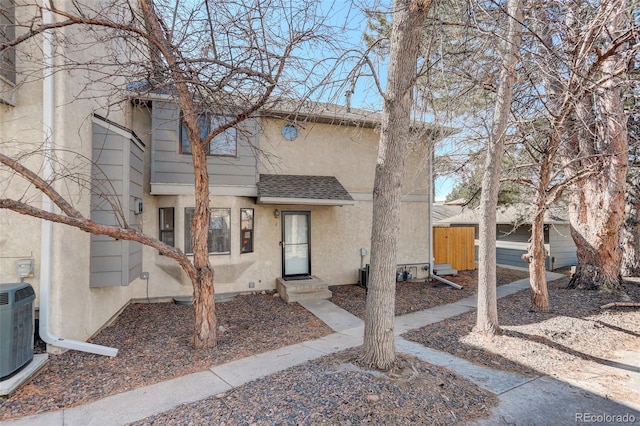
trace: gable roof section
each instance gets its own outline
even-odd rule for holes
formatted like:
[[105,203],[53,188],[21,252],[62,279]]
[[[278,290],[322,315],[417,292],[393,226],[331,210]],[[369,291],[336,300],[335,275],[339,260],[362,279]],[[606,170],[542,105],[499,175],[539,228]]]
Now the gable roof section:
[[[383,113],[357,108],[353,108],[341,105],[316,101],[304,101],[288,98],[273,98],[261,111],[261,115],[266,118],[281,118],[294,123],[299,122],[311,122],[336,125],[369,128],[380,128],[383,117]],[[423,138],[428,138],[436,141],[457,133],[459,129],[437,125],[419,120],[412,120],[410,129],[413,134]]]
[[435,203],[431,206],[432,212],[432,219],[434,223],[444,221],[459,214],[463,212],[463,207],[458,205],[450,205],[439,203]]
[[[507,206],[498,206],[496,213],[496,225],[519,225],[527,223],[530,224],[534,213],[531,206],[522,204]],[[472,225],[479,224],[481,212],[480,208],[464,209],[460,214],[439,220],[434,218],[434,226],[441,226],[460,225],[467,224]],[[544,223],[557,225],[562,224],[568,224],[567,209],[565,205],[561,203],[552,206],[545,213]]]
[[[275,118],[288,120],[293,123],[300,122],[311,122],[344,126],[368,128],[379,128],[384,114],[379,112],[345,106],[331,103],[273,96],[255,115],[261,118]],[[137,101],[152,100],[161,100],[169,102],[177,102],[175,89],[171,86],[164,86],[154,81],[144,80],[130,83],[126,85],[127,90],[131,92],[132,98]],[[421,137],[428,138],[436,141],[452,135],[459,132],[459,129],[434,124],[414,119],[411,125],[411,131]],[[242,99],[242,104],[236,107],[240,108],[246,104],[246,99]],[[223,109],[230,110],[235,109],[230,105]]]
[[337,206],[346,205],[354,205],[355,201],[348,192],[334,176],[287,175],[261,174],[259,182],[257,183],[258,191],[257,204],[287,204],[310,205],[333,205]]

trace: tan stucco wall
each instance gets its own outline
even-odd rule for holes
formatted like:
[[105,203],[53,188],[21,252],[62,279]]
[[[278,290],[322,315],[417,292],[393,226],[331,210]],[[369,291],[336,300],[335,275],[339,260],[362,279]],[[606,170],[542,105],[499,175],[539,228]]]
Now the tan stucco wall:
[[[332,285],[356,283],[359,265],[369,263],[372,206],[371,195],[379,134],[373,129],[358,129],[315,124],[301,130],[299,139],[287,142],[280,134],[281,121],[272,121],[263,126],[260,140],[262,173],[334,175],[359,200],[352,206],[256,205],[254,198],[231,196],[211,196],[211,207],[231,208],[231,254],[209,256],[215,271],[215,293],[275,290],[275,278],[281,276],[281,218],[274,217],[274,210],[311,211],[311,253],[312,273]],[[425,149],[410,155],[407,160],[407,195],[402,203],[399,263],[425,263],[428,257],[428,213]],[[149,297],[153,298],[192,293],[191,283],[175,262],[145,246],[143,268],[150,272]],[[158,235],[158,207],[175,207],[175,240],[178,247],[184,249],[184,208],[194,206],[194,197],[189,195],[161,196],[145,195],[144,230],[154,236]],[[254,253],[240,254],[240,211],[242,207],[255,208]],[[150,121],[143,111],[137,111],[134,131],[146,141],[150,129]],[[367,249],[367,255],[361,260],[360,248]],[[425,272],[418,268],[418,276],[425,276]],[[135,297],[147,297],[136,292]],[[251,281],[256,287],[249,287]]]
[[[0,147],[3,153],[13,156],[34,150],[42,142],[41,107],[41,85],[31,85],[20,89],[15,96],[16,106],[11,106],[0,104]],[[40,220],[27,218],[11,211],[0,209],[0,283],[11,283],[19,282],[16,269],[16,260],[21,259],[39,259],[40,253]],[[12,198],[36,199],[35,205],[40,206],[40,198],[36,191],[29,190],[25,181],[14,176],[3,168],[0,168],[0,194],[6,194]],[[41,156],[33,156],[25,159],[26,166],[37,171],[41,164]],[[39,270],[39,263],[36,263],[35,276],[26,280],[34,285],[37,293]]]
[[[91,71],[60,71],[54,75],[55,92],[54,135],[58,171],[71,174],[71,178],[58,180],[54,186],[75,208],[88,217],[90,210],[90,199],[86,183],[90,181],[90,164],[92,140],[91,116],[94,111],[124,125],[129,114],[127,102],[115,107],[110,96],[114,88],[124,84],[122,79],[115,78],[102,84],[90,84]],[[86,340],[100,328],[136,294],[143,294],[142,281],[137,280],[128,287],[114,287],[95,289],[89,288],[89,234],[61,224],[53,224],[51,286],[50,298],[51,330],[53,334],[66,339]],[[12,141],[19,142],[20,149],[24,150],[41,145],[43,140],[43,108],[41,71],[42,59],[40,55],[41,37],[21,48],[32,55],[18,54],[18,81],[14,106],[0,105],[0,141],[3,153],[17,153],[6,144]],[[16,282],[15,258],[34,258],[35,276],[24,281],[33,284],[37,294],[36,307],[40,305],[41,263],[41,221],[0,209],[0,282]],[[7,180],[5,175],[0,175],[0,192],[12,198],[26,199],[35,207],[41,207],[42,196],[34,191],[24,191],[25,186],[17,179]],[[85,49],[83,44],[78,52],[65,51],[68,60],[75,58],[81,61],[89,55],[95,55],[96,49]],[[64,30],[69,38],[70,45],[74,44],[73,38],[78,37],[83,42],[89,42],[87,33],[72,27]],[[24,162],[33,170],[39,171],[42,163],[41,157],[37,156]],[[26,9],[17,7],[17,11],[35,11],[33,7]],[[102,65],[100,70],[109,73]],[[29,57],[32,63],[24,62]],[[75,177],[80,177],[81,185]]]
[[[281,134],[281,127],[288,122],[280,120],[263,121],[260,143],[260,148],[264,151],[260,164],[260,173],[288,174],[331,175],[337,177],[349,192],[371,194],[374,180],[379,132],[374,129],[315,123],[299,124],[299,137],[292,141],[285,140]],[[423,140],[416,144],[408,156],[403,190],[403,194],[428,194],[427,153],[427,141]]]
[[[379,133],[371,129],[308,123],[299,125],[300,135],[295,141],[286,141],[279,132],[284,121],[265,121],[260,134],[260,173],[329,175],[337,177],[357,201],[353,206],[318,206],[256,205],[254,197],[226,196],[211,196],[211,207],[231,208],[231,254],[210,256],[215,271],[216,293],[275,289],[275,279],[281,275],[281,219],[274,217],[274,209],[311,211],[312,273],[332,285],[356,283],[358,267],[369,261],[369,254],[361,259],[360,248],[370,251],[372,191]],[[158,298],[192,293],[191,283],[175,262],[146,247],[143,251],[143,269],[151,274],[148,282],[136,278],[129,286],[89,288],[89,234],[63,225],[54,224],[51,281],[51,325],[53,333],[63,338],[85,340],[97,331],[131,299]],[[191,195],[149,196],[149,168],[151,161],[150,115],[143,109],[131,109],[127,103],[117,104],[109,96],[109,84],[87,86],[87,72],[65,72],[55,75],[55,143],[66,149],[58,153],[60,159],[86,178],[90,176],[90,165],[81,158],[91,158],[91,113],[95,112],[134,130],[146,145],[143,230],[150,235],[158,237],[158,207],[175,207],[175,238],[178,247],[184,248],[184,208],[194,206],[194,199]],[[408,156],[401,216],[401,230],[398,263],[426,263],[428,245],[426,148],[420,146]],[[15,258],[34,258],[35,276],[25,281],[33,284],[38,295],[41,275],[41,221],[0,209],[0,282],[16,282]],[[17,152],[5,142],[16,141],[21,149],[42,143],[42,82],[36,80],[19,86],[15,106],[0,105],[0,137],[3,152]],[[240,210],[244,207],[255,208],[254,253],[240,254]],[[90,212],[90,197],[87,190],[70,180],[55,185],[87,217]],[[41,197],[16,180],[0,174],[0,189],[14,199],[26,194],[39,208]],[[40,169],[41,158],[33,157],[25,162],[34,169]],[[115,81],[115,87],[122,86],[122,81]],[[81,54],[91,54],[95,50],[86,50]]]
[[[357,283],[357,271],[361,264],[360,247],[370,251],[371,214],[371,202],[360,202],[353,206],[336,207],[326,206],[254,205],[252,199],[240,197],[211,197],[212,206],[231,209],[231,255],[211,255],[210,260],[215,272],[215,283],[216,293],[257,291],[275,289],[275,279],[282,275],[281,250],[280,246],[282,227],[280,218],[273,217],[275,207],[280,211],[311,211],[311,256],[312,273],[332,285]],[[175,262],[159,254],[156,250],[144,248],[144,269],[150,272],[149,298],[182,294],[192,294],[191,283]],[[405,203],[403,206],[399,263],[426,263],[428,235],[421,239],[415,235],[426,228],[426,203]],[[157,207],[174,207],[176,215],[176,238],[177,246],[184,248],[184,208],[193,206],[193,198],[185,196],[171,197],[157,197],[158,202],[148,209],[154,211],[154,218],[145,217],[145,230],[157,226]],[[255,208],[254,253],[241,254],[239,233],[240,207]],[[369,262],[369,254],[362,260],[365,264]],[[249,286],[250,282],[256,283],[254,289]],[[147,297],[142,293],[134,297]]]
[[[0,149],[4,154],[21,157],[24,164],[32,170],[40,170],[42,162],[41,155],[24,155],[38,149],[42,141],[42,83],[37,81],[31,84],[25,84],[25,79],[33,70],[31,64],[20,59],[29,57],[37,44],[28,42],[16,48],[16,57],[18,61],[16,65],[16,84],[11,93],[4,93],[2,98],[13,101],[13,105],[0,104]],[[35,275],[24,280],[33,284],[37,294],[39,281],[39,266],[41,225],[39,220],[25,217],[11,211],[0,209],[0,283],[14,283],[19,282],[16,269],[16,261],[20,259],[33,259],[35,263]],[[33,200],[33,205],[39,207],[41,198],[38,192],[30,189],[26,182],[10,173],[4,168],[0,166],[0,197],[6,196],[15,199]],[[8,90],[10,86],[6,84],[1,87]],[[15,12],[19,14],[22,9],[17,7]],[[16,29],[17,33],[20,34],[20,29]]]

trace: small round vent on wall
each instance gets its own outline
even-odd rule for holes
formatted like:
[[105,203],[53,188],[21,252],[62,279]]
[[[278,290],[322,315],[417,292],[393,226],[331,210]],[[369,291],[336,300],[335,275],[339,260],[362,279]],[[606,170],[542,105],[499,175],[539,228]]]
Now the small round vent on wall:
[[293,140],[297,138],[298,136],[298,130],[296,126],[292,124],[287,124],[282,127],[281,132],[282,136],[287,140]]

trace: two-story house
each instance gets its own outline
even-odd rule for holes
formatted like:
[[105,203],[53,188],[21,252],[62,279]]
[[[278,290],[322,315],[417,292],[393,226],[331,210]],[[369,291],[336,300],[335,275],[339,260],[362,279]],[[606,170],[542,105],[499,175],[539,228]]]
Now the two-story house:
[[[235,293],[277,290],[279,283],[314,278],[328,285],[354,284],[358,279],[358,270],[369,261],[372,214],[372,194],[377,154],[380,114],[321,103],[310,103],[301,108],[269,108],[214,139],[209,149],[211,229],[209,237],[210,259],[215,271],[215,293]],[[99,223],[114,224],[125,222],[190,254],[191,249],[190,220],[194,206],[192,157],[182,126],[180,109],[169,94],[139,96],[132,92],[129,101],[115,104],[100,96],[100,90],[85,87],[73,72],[55,72],[56,62],[45,63],[43,79],[30,79],[21,70],[21,62],[11,55],[7,60],[15,72],[1,74],[0,143],[2,153],[20,158],[30,169],[56,178],[53,185],[84,215]],[[46,222],[0,208],[0,284],[24,280],[32,284],[38,297],[35,303],[53,335],[67,342],[87,340],[134,299],[164,301],[193,294],[190,280],[173,260],[140,243],[90,235],[68,225]],[[443,136],[443,130],[422,123],[417,125],[407,160],[402,202],[398,263],[409,266],[416,277],[426,276],[423,266],[429,262],[430,155],[433,141]],[[27,200],[40,207],[50,202],[31,186],[4,168],[0,170],[0,197]],[[33,264],[31,276],[19,277],[16,266],[17,261],[29,261]],[[203,127],[216,125],[220,111],[212,111],[201,119]],[[119,76],[110,83],[126,91],[130,82]],[[67,54],[88,55],[92,53],[85,49]],[[81,344],[64,346],[59,339],[61,346],[84,350]]]

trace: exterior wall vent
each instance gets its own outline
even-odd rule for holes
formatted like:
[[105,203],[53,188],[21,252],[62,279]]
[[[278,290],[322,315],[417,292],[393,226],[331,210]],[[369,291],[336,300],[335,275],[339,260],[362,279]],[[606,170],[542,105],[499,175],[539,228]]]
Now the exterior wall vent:
[[34,337],[33,304],[35,293],[31,285],[26,283],[12,283],[10,284],[0,284],[0,381],[12,376],[29,363],[33,359]]

